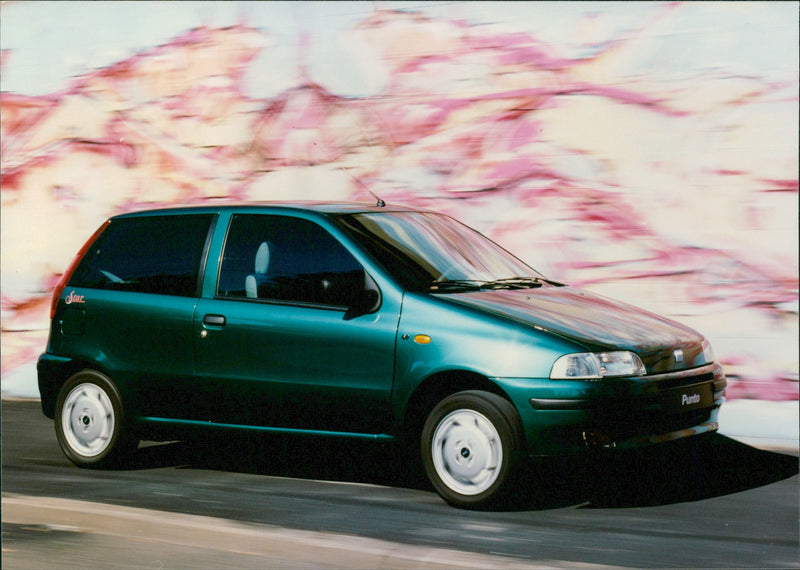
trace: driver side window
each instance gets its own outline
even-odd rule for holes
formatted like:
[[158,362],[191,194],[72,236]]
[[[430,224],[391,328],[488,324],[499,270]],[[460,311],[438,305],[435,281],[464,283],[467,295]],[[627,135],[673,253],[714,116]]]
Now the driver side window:
[[333,236],[314,222],[288,216],[249,214],[240,214],[232,218],[224,250],[217,293],[218,297],[237,298],[350,308],[364,288],[366,276],[363,267]]

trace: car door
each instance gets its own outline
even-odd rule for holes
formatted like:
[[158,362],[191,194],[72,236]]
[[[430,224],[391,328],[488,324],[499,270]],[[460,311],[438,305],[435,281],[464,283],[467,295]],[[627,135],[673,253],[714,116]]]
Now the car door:
[[363,266],[332,234],[314,221],[286,215],[239,214],[232,216],[222,252],[216,295],[199,301],[195,315],[197,413],[206,414],[198,419],[229,424],[308,430],[382,434],[389,426],[395,340],[400,308],[392,302],[385,302],[376,310],[348,310],[362,299],[381,294]]

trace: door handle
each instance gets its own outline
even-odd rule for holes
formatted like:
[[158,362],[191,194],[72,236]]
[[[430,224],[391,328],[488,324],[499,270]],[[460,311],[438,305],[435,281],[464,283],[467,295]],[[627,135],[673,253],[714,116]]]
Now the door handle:
[[226,319],[223,315],[211,314],[206,314],[203,319],[203,325],[223,327],[226,323]]

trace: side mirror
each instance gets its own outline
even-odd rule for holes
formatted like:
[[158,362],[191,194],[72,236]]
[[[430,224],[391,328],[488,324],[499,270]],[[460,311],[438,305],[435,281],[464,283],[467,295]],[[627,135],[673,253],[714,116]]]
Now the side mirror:
[[349,320],[356,317],[373,312],[379,308],[380,304],[380,296],[377,290],[366,289],[368,290],[360,291],[351,305],[345,313],[345,320]]
[[344,319],[349,320],[365,314],[373,313],[381,306],[381,297],[379,288],[372,278],[365,273],[364,288],[356,293],[352,302],[345,314]]

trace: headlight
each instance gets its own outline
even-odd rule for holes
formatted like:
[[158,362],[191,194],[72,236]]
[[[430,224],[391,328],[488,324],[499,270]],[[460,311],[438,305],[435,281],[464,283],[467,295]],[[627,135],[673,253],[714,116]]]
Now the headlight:
[[559,358],[553,366],[550,377],[553,380],[594,380],[606,377],[631,376],[640,376],[646,374],[646,370],[639,356],[634,353],[626,351],[598,353],[582,353],[565,355]]
[[715,362],[715,356],[712,348],[708,340],[704,339],[702,343],[703,354],[705,363],[708,364]]

